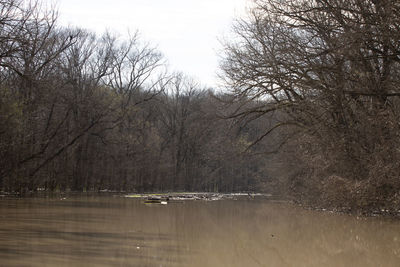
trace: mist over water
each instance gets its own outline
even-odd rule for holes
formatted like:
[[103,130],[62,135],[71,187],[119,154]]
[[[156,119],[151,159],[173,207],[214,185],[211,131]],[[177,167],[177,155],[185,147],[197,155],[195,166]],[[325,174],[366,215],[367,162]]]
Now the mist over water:
[[288,204],[275,202],[264,199],[248,199],[209,201],[187,201],[165,205],[145,205],[142,200],[113,196],[88,197],[77,196],[64,199],[57,198],[5,199],[0,201],[0,252],[1,266],[210,266],[400,266],[400,221],[379,218],[358,218],[354,216],[333,214],[325,212],[308,211]]

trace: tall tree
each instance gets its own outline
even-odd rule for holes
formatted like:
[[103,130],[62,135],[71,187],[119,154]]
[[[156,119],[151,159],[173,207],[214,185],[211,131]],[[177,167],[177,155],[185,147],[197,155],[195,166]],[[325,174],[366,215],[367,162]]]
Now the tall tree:
[[237,21],[234,28],[237,37],[233,43],[227,43],[225,47],[225,57],[221,65],[226,83],[231,87],[236,100],[251,102],[257,100],[258,105],[244,105],[237,109],[233,116],[246,118],[279,112],[281,118],[265,130],[263,136],[267,136],[272,132],[283,126],[290,126],[300,133],[297,139],[304,149],[301,156],[306,157],[308,152],[316,153],[314,159],[320,158],[317,168],[351,179],[366,180],[372,182],[378,180],[391,187],[399,185],[393,170],[399,168],[397,161],[400,157],[397,147],[399,127],[398,120],[400,89],[398,85],[400,78],[399,30],[400,6],[398,1],[390,0],[377,1],[297,0],[280,1],[276,0],[255,0],[247,19]]

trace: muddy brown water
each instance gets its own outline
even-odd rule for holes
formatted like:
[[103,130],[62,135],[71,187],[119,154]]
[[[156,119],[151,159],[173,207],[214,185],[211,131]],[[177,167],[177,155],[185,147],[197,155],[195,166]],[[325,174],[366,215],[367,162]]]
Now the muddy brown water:
[[188,201],[164,205],[145,205],[141,200],[112,196],[80,197],[75,196],[65,199],[56,198],[4,199],[0,200],[0,266],[201,266],[376,266],[400,266],[400,221],[381,218],[359,218],[352,216],[305,210],[289,204],[260,199],[223,200],[215,201]]

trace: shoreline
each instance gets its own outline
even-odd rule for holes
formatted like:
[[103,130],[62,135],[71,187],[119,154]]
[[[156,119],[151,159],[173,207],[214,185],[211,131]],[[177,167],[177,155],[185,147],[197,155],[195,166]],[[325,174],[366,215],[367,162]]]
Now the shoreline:
[[400,210],[393,210],[381,208],[360,208],[344,206],[338,207],[319,205],[311,205],[293,198],[284,197],[267,193],[257,192],[242,192],[226,193],[204,192],[149,192],[143,193],[107,190],[82,192],[75,191],[53,192],[43,191],[31,192],[23,194],[15,192],[0,192],[0,200],[5,199],[34,198],[58,198],[65,199],[69,197],[78,196],[109,196],[144,199],[152,197],[167,198],[186,200],[205,200],[210,201],[227,200],[250,199],[248,200],[262,199],[273,202],[283,202],[306,210],[339,214],[344,214],[354,216],[369,218],[386,218],[400,220]]

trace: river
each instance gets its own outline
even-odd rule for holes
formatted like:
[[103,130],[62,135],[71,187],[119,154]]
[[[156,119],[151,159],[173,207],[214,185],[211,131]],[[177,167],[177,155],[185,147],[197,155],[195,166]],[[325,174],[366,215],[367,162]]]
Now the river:
[[382,218],[362,218],[348,215],[306,210],[289,204],[261,198],[249,199],[245,197],[237,200],[229,199],[214,201],[192,200],[164,205],[144,204],[142,199],[113,196],[70,196],[72,197],[41,198],[0,199],[0,266],[192,266],[364,266],[400,266],[400,221]]

